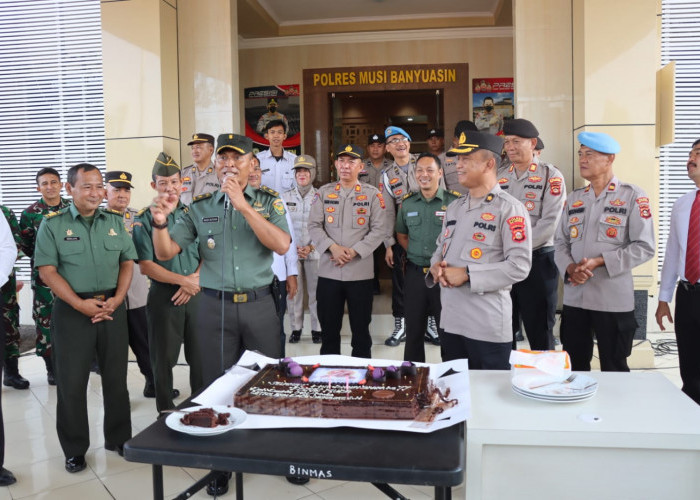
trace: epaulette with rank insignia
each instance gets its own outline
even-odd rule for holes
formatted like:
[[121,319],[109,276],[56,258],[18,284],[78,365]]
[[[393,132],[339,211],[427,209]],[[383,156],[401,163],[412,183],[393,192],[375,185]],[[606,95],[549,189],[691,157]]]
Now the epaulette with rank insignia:
[[264,185],[261,185],[259,189],[262,191],[275,197],[279,197],[279,193],[276,191]]
[[189,206],[185,206],[184,208],[183,206],[183,213],[185,213],[185,214],[189,212],[190,208]]
[[409,191],[408,193],[404,195],[401,199],[402,202],[412,196],[416,194],[417,193],[411,192]]
[[204,193],[206,194],[201,194],[196,196],[192,199],[192,203],[193,203],[212,197],[212,193]]
[[60,210],[58,211],[51,212],[45,215],[44,218],[50,218],[55,216],[62,212]]
[[449,193],[457,197],[461,197],[462,195],[463,194],[458,191],[452,190],[448,190]]
[[136,217],[140,217],[150,209],[150,205],[145,207],[144,208],[137,212]]
[[108,213],[119,216],[119,217],[123,217],[123,212],[119,212],[119,211],[108,208],[104,208],[103,210]]

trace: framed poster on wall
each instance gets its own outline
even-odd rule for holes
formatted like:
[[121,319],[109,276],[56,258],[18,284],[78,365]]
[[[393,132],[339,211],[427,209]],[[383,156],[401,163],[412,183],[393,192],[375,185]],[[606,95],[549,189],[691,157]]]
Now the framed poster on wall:
[[473,97],[472,101],[473,107],[473,118],[477,129],[498,135],[502,135],[504,121],[514,118],[514,87],[513,78],[476,78],[472,80]]
[[299,84],[286,85],[266,86],[248,88],[244,90],[245,135],[253,140],[254,148],[258,151],[269,149],[269,144],[264,135],[264,128],[271,120],[281,120],[287,125],[287,137],[283,143],[284,149],[296,154],[300,154],[300,117]]

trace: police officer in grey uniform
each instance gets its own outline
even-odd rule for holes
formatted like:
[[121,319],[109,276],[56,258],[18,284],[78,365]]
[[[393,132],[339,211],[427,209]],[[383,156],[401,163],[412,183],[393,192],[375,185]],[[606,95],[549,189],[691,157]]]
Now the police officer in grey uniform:
[[[523,203],[529,214],[531,226],[532,268],[527,278],[521,282],[514,284],[511,292],[514,313],[522,318],[530,348],[534,350],[550,350],[554,348],[553,332],[557,302],[558,273],[554,260],[554,234],[557,228],[566,196],[566,190],[561,172],[552,165],[541,160],[535,153],[539,132],[530,121],[523,119],[512,119],[504,124],[504,146],[511,165],[500,169],[498,182],[501,188]],[[519,320],[513,317],[513,324],[519,324]]]
[[619,181],[613,172],[613,163],[621,146],[606,133],[582,132],[577,136],[581,145],[578,152],[581,177],[590,182],[588,186],[573,191],[568,197],[555,239],[555,262],[564,281],[564,303],[560,330],[563,349],[569,353],[574,371],[589,371],[593,352],[593,334],[596,338],[602,371],[629,371],[626,359],[631,353],[633,338],[637,325],[634,315],[634,290],[632,269],[652,258],[655,251],[654,230],[649,198],[639,187]]
[[309,219],[309,233],[320,256],[317,295],[319,320],[323,332],[321,354],[340,354],[340,333],[346,301],[352,334],[352,356],[370,358],[372,341],[369,330],[373,298],[372,289],[373,266],[372,253],[386,238],[386,209],[383,196],[376,188],[358,181],[358,175],[362,168],[362,148],[348,144],[340,147],[336,153],[335,165],[339,178],[338,182],[326,184],[319,189],[312,203]]
[[212,161],[212,156],[214,148],[214,137],[208,134],[198,133],[193,135],[191,140],[187,144],[191,147],[191,151],[194,162],[193,164],[182,169],[181,173],[182,179],[182,191],[180,200],[184,205],[189,205],[194,197],[204,194],[213,192],[219,189],[220,185]]
[[364,162],[362,170],[359,175],[359,181],[373,186],[379,188],[383,172],[387,168],[392,164],[386,157],[384,152],[386,152],[384,135],[376,133],[368,137],[367,153],[367,157]]
[[460,182],[469,189],[468,193],[448,206],[436,250],[431,259],[431,269],[425,280],[431,286],[440,283],[442,312],[440,325],[445,332],[441,339],[443,360],[469,358],[469,369],[509,369],[509,357],[512,339],[510,287],[527,276],[531,263],[531,233],[527,212],[522,204],[500,188],[497,181],[497,168],[503,140],[488,133],[473,132],[460,135],[459,144],[448,151],[448,155],[457,155]]
[[[389,338],[384,343],[389,346],[396,346],[405,339],[404,297],[404,269],[406,257],[405,251],[401,245],[397,244],[393,233],[397,210],[402,197],[409,192],[418,192],[420,188],[415,176],[415,164],[417,155],[410,154],[411,137],[404,129],[394,126],[390,126],[385,129],[387,151],[392,155],[394,162],[384,172],[379,190],[385,196],[387,203],[388,233],[385,239],[386,255],[385,259],[392,271],[392,313],[394,317],[394,330]],[[440,178],[440,188],[445,188],[444,179]]]
[[[145,397],[155,397],[154,380],[149,351],[146,309],[149,285],[148,280],[140,271],[140,267],[134,264],[131,282],[126,297],[127,318],[129,338],[129,345],[136,358],[137,364],[145,379],[145,384],[143,392]],[[133,186],[131,173],[123,171],[109,171],[105,175],[107,207],[112,210],[123,213],[124,227],[133,238],[133,229],[137,211],[129,206]]]

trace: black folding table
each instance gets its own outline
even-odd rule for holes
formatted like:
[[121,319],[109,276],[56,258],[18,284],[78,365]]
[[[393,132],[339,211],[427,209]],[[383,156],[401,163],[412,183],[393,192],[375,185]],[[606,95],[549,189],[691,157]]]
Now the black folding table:
[[[183,434],[167,428],[164,419],[160,419],[125,444],[124,457],[129,461],[153,464],[153,499],[163,500],[163,484],[162,465],[236,472],[236,499],[243,500],[242,473],[250,473],[367,482],[371,483],[393,499],[405,498],[388,484],[434,485],[436,500],[451,500],[451,488],[463,483],[465,470],[465,422],[431,433],[417,433],[371,430],[346,427],[323,429],[264,429],[248,430],[234,429],[224,434],[206,437]],[[213,476],[209,475],[196,483],[177,498],[187,498],[203,487]]]

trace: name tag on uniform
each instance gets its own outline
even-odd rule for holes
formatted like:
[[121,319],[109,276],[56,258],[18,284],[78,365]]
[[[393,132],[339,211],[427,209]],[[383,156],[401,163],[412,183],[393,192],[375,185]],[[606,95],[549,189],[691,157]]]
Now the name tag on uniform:
[[436,211],[435,214],[435,216],[442,218],[444,218],[446,212],[444,211]]
[[261,173],[265,173],[270,171],[269,167],[268,169],[263,169],[262,168]]
[[211,223],[220,221],[218,216],[214,216],[212,217],[203,217],[202,220],[203,223]]
[[68,236],[64,238],[64,241],[79,241],[80,239],[80,237],[74,236]]
[[411,217],[418,216],[418,212],[408,212],[407,215],[407,217]]

